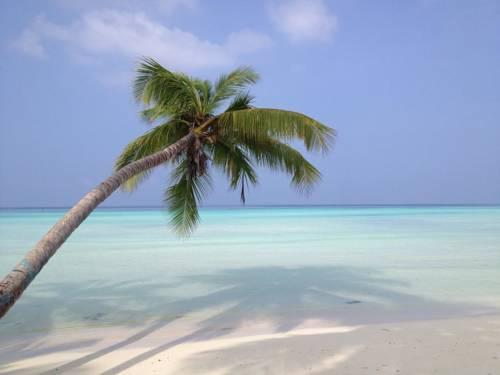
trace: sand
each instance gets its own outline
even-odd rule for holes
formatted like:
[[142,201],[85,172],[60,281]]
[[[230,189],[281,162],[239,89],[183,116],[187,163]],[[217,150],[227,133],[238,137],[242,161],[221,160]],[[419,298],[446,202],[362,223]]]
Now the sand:
[[169,320],[152,321],[139,325],[123,327],[70,327],[50,332],[42,332],[2,337],[0,345],[0,373],[17,374],[63,373],[74,374],[262,374],[411,374],[500,375],[500,314],[441,320],[409,321],[350,326],[336,325],[330,321],[306,320],[291,329],[276,326],[263,319],[244,322],[237,327],[215,326],[208,328],[200,324],[216,312],[205,311],[195,315],[179,316]]

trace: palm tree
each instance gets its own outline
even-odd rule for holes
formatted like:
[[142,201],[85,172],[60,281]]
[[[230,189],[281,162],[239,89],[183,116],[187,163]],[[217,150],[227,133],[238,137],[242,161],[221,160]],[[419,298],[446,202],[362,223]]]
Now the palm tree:
[[253,97],[247,93],[247,87],[258,80],[258,75],[249,67],[238,68],[214,82],[192,78],[183,74],[171,72],[152,59],[144,59],[138,68],[134,86],[135,98],[146,106],[141,115],[147,122],[159,124],[126,146],[116,162],[114,173],[86,195],[48,232],[24,258],[0,283],[0,318],[7,312],[50,258],[71,234],[99,204],[120,187],[128,191],[132,190],[149,175],[153,167],[168,163],[172,168],[171,184],[166,190],[165,199],[171,214],[171,223],[178,234],[183,236],[190,235],[199,221],[198,205],[210,185],[209,167],[218,168],[228,177],[231,189],[239,189],[241,198],[244,203],[246,187],[257,183],[256,165],[284,172],[291,176],[291,184],[300,190],[308,190],[320,177],[319,171],[303,157],[301,153],[290,145],[290,141],[301,141],[308,151],[318,150],[326,152],[331,144],[335,135],[334,130],[300,113],[276,109],[256,108],[252,106]]

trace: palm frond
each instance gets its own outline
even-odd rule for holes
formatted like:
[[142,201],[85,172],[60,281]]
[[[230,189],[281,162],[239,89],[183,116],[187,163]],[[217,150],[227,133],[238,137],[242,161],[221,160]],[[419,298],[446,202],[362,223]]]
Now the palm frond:
[[308,162],[300,152],[289,145],[271,138],[259,140],[261,142],[242,145],[247,153],[255,161],[257,165],[265,167],[285,173],[292,177],[290,184],[301,191],[309,191],[316,182],[318,182],[321,176],[319,171],[309,162]]
[[253,102],[254,98],[253,96],[248,93],[241,93],[237,95],[236,95],[229,104],[225,111],[226,112],[236,111],[241,110],[248,109],[252,108],[251,103]]
[[185,159],[175,169],[172,177],[174,184],[169,187],[165,194],[165,198],[171,217],[170,222],[177,234],[181,236],[188,236],[195,228],[199,221],[199,216],[198,205],[211,186],[211,181],[208,172],[201,176],[193,175],[189,172],[188,164]]
[[247,154],[237,145],[229,141],[225,142],[223,139],[219,139],[212,147],[212,161],[213,165],[221,169],[223,172],[229,179],[231,189],[235,190],[240,186],[240,197],[242,202],[245,203],[245,184],[249,183],[253,185],[257,184],[257,175]]
[[214,89],[213,102],[215,105],[228,99],[242,92],[248,86],[257,82],[259,78],[258,74],[250,67],[246,66],[242,66],[225,75],[221,75],[215,84]]
[[140,111],[140,116],[142,119],[148,123],[152,123],[157,120],[161,118],[167,118],[171,115],[168,110],[159,105],[157,105]]
[[286,141],[290,141],[296,139],[302,140],[307,150],[321,150],[326,152],[332,144],[335,135],[335,131],[331,128],[307,116],[300,113],[285,110],[273,109],[252,108],[250,109],[232,111],[221,114],[218,122],[221,134],[231,137],[242,139],[247,143],[253,143],[257,144],[261,140],[270,137]]
[[[185,125],[175,120],[163,124],[155,127],[143,135],[137,138],[126,146],[115,162],[115,170],[118,170],[135,161],[161,150],[174,143],[188,133],[188,129]],[[131,191],[135,189],[137,185],[149,176],[149,172],[145,172],[133,177],[121,186],[124,191]]]
[[213,86],[211,82],[207,80],[202,80],[196,79],[192,81],[198,91],[200,99],[202,106],[202,112],[205,114],[210,114],[215,108],[212,102],[213,90]]
[[167,111],[174,114],[191,112],[195,113],[202,110],[202,102],[194,80],[183,74],[172,72],[166,69],[154,60],[150,58],[144,58],[139,66],[134,84],[134,94],[137,100],[147,105],[159,105]]

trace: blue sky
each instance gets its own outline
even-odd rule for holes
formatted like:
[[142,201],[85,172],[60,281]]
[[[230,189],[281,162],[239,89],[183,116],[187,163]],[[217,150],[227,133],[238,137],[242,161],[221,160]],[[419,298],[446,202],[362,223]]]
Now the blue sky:
[[[262,79],[254,89],[257,105],[301,111],[338,129],[336,148],[328,156],[310,155],[323,174],[322,183],[307,197],[290,190],[286,177],[262,171],[259,186],[248,194],[248,204],[345,204],[500,203],[500,1],[492,0],[323,1],[319,0],[243,1],[165,0],[136,1],[130,0],[27,0],[3,2],[0,14],[0,104],[0,206],[69,206],[111,172],[114,159],[126,143],[148,129],[138,116],[139,107],[132,98],[131,85],[134,69],[141,54],[153,57],[171,69],[210,79],[238,65],[251,64],[261,73]],[[116,193],[104,205],[160,205],[164,188],[168,183],[168,173],[162,167],[134,194]],[[229,191],[226,182],[217,177],[207,204],[238,204],[238,194]]]

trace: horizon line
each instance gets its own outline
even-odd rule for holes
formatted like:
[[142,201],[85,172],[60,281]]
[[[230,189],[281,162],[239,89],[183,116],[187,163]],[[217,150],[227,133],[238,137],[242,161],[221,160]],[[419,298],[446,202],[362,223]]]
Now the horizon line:
[[[207,208],[254,208],[279,207],[283,208],[290,207],[372,207],[461,207],[491,207],[500,206],[500,203],[393,203],[389,204],[367,203],[358,203],[354,204],[265,204],[217,205],[200,205],[200,209]],[[118,206],[100,206],[95,209],[166,209],[165,206],[148,205],[124,206],[116,205]],[[0,206],[0,210],[17,209],[70,209],[74,206]]]

